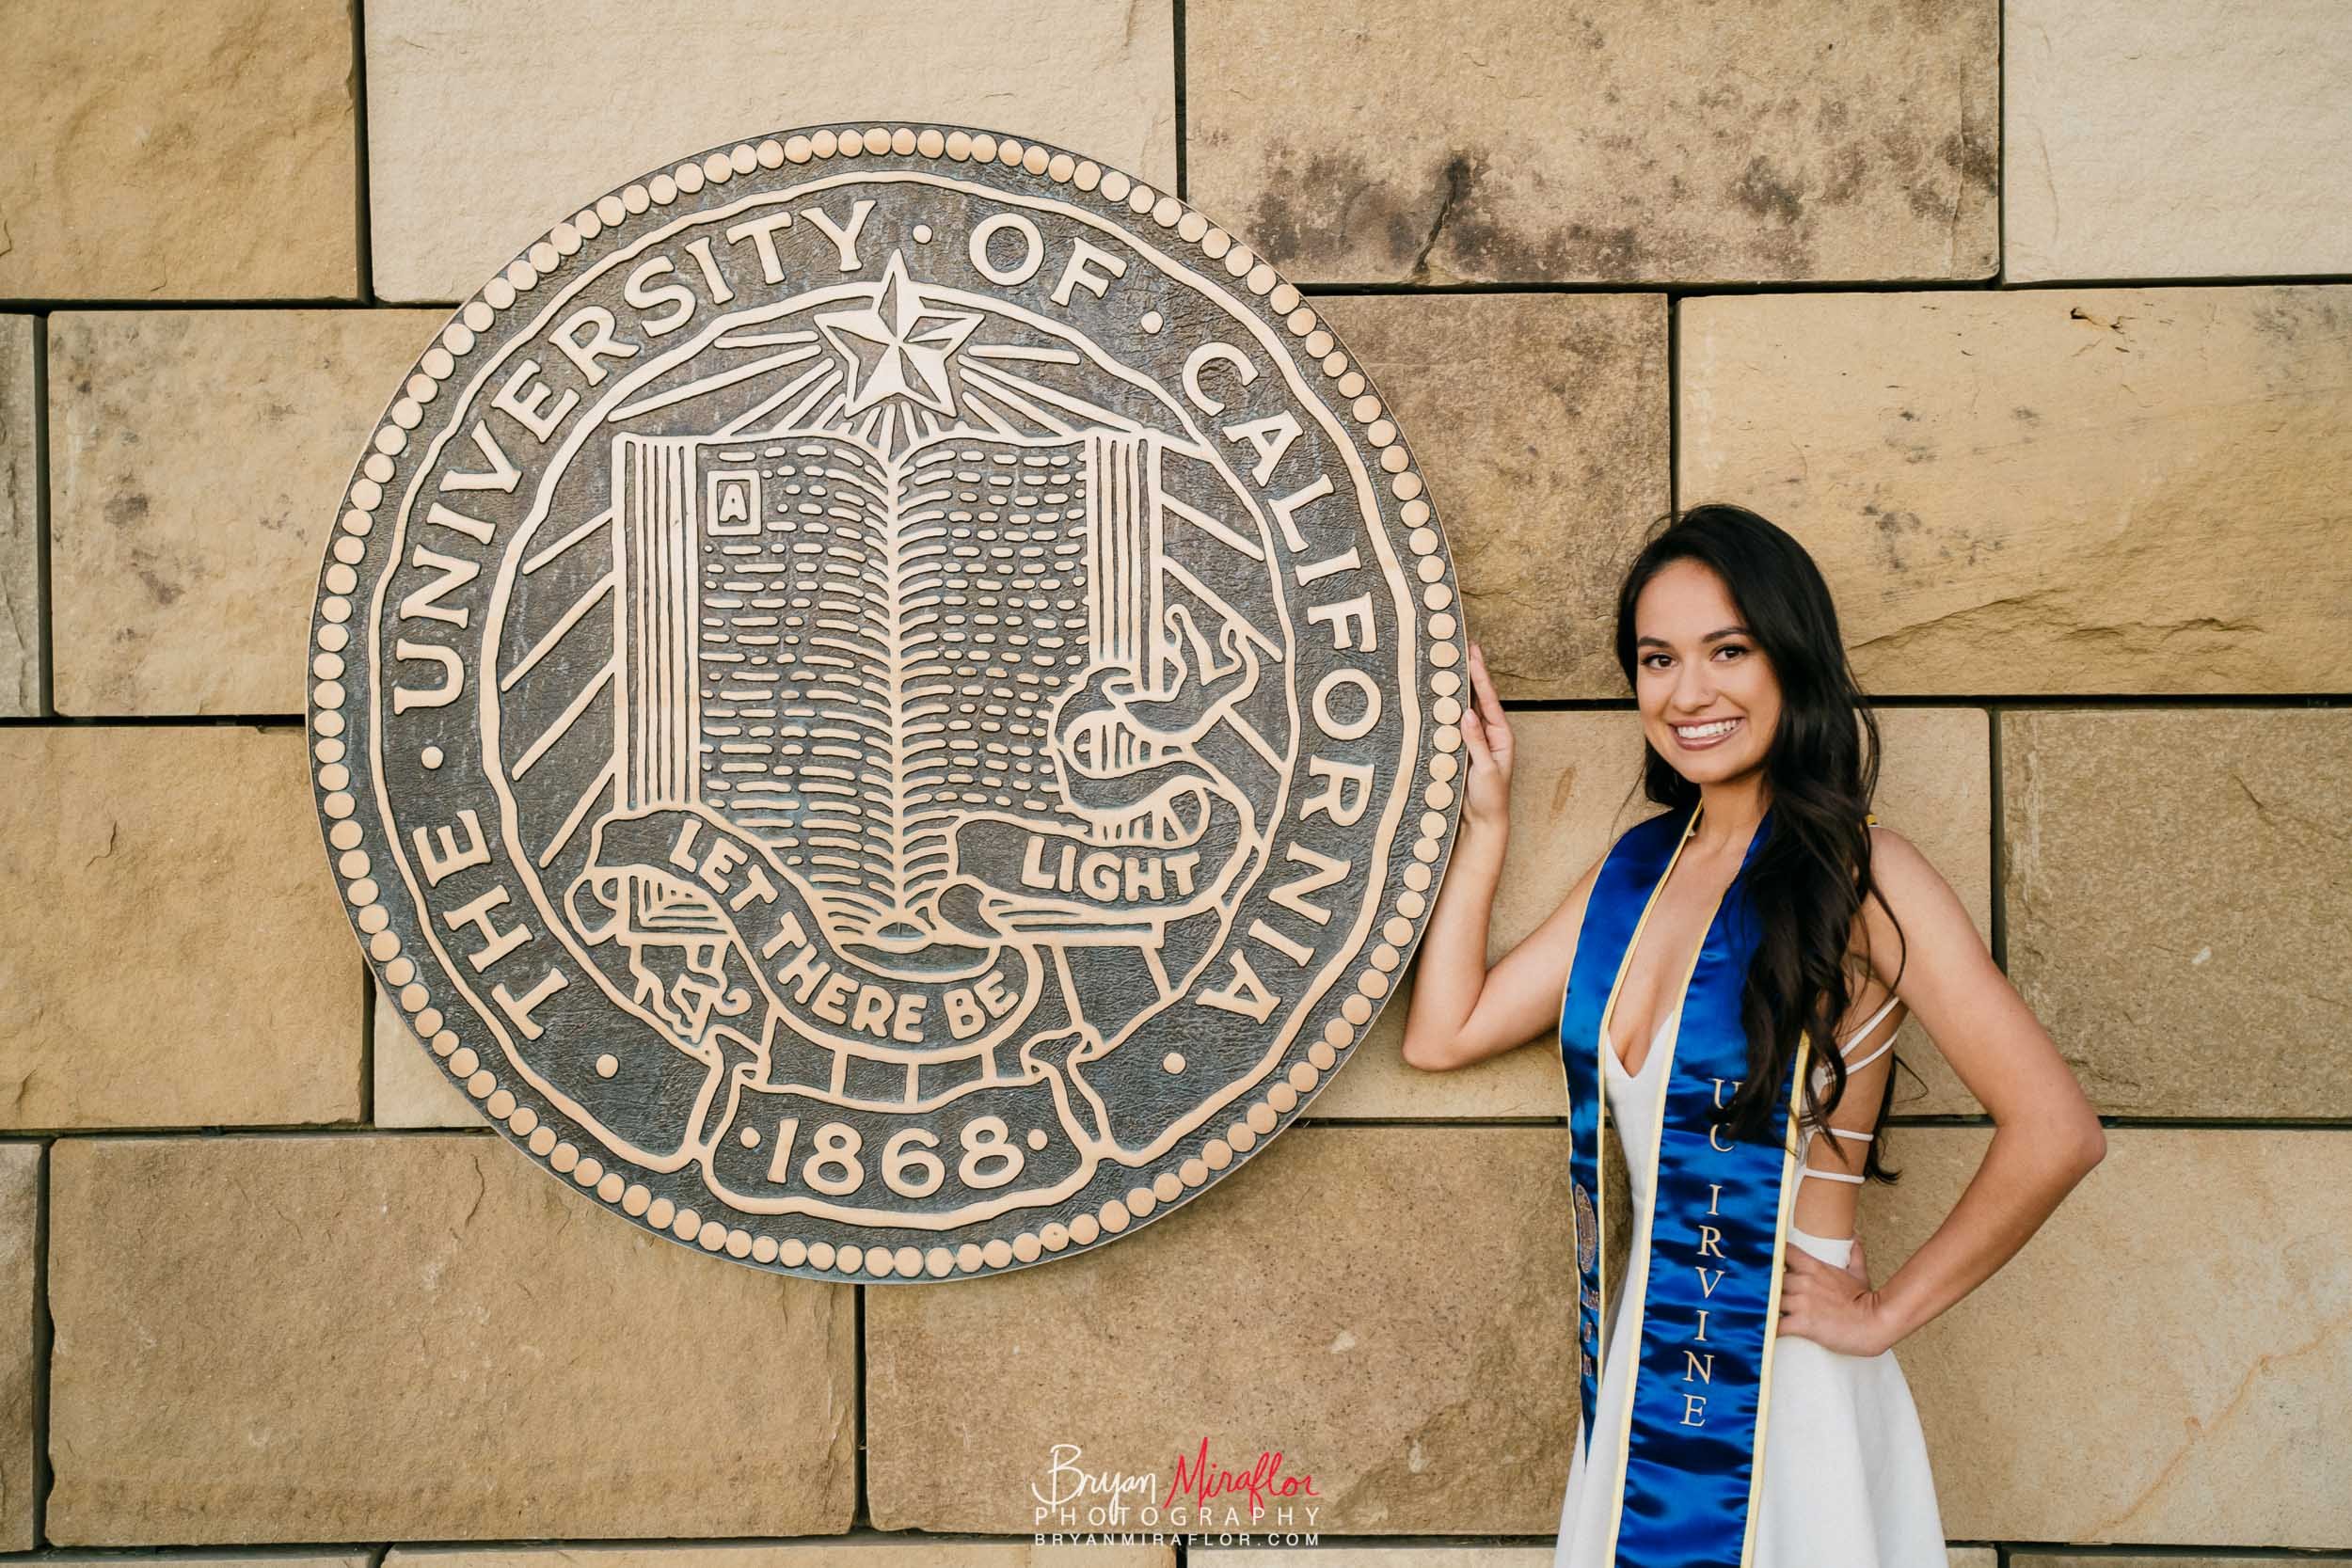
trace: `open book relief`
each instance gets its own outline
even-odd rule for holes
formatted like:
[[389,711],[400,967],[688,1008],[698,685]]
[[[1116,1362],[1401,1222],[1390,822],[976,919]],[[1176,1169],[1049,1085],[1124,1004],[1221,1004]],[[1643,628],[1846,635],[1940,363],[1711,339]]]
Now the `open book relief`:
[[[1148,565],[1155,551],[1145,437],[1096,430],[1074,437],[1024,442],[961,432],[931,438],[893,460],[850,436],[809,432],[764,441],[619,436],[612,444],[625,581],[625,804],[633,809],[707,804],[759,839],[820,894],[842,936],[886,949],[922,946],[940,933],[930,904],[951,871],[954,823],[972,809],[1002,809],[1054,823],[1071,809],[1048,742],[1057,700],[1098,660],[1157,667],[1143,644],[1155,619]],[[1163,823],[1152,816],[1095,823],[1104,842],[1150,843]],[[1089,733],[1104,764],[1143,760],[1148,739]]]

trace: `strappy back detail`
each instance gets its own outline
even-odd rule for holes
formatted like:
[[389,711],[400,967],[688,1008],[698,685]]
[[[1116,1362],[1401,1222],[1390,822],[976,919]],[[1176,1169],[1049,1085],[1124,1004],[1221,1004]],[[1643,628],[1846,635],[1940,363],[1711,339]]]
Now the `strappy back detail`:
[[[1648,1077],[1652,1065],[1662,1057],[1661,1045],[1678,1022],[1683,1006],[1679,1003],[1656,1030],[1642,1069],[1635,1072],[1626,1069],[1613,1042],[1604,1035],[1603,1061],[1620,1083],[1637,1085]],[[1868,1037],[1894,1008],[1899,999],[1891,993],[1883,1006],[1842,1044],[1840,1053]],[[1804,1164],[1800,1155],[1799,1181],[1808,1177],[1857,1184],[1865,1180],[1863,1176],[1812,1168]],[[1892,1048],[1893,1037],[1863,1057],[1847,1063],[1850,1072],[1868,1064]],[[1876,1134],[1830,1127],[1826,1130],[1836,1136],[1861,1142],[1872,1141]],[[1809,1150],[1811,1129],[1805,1133],[1805,1148]]]
[[[1864,1176],[1813,1168],[1803,1162],[1809,1149],[1813,1130],[1807,1129],[1800,1155],[1799,1182],[1809,1177],[1860,1185],[1865,1180]],[[1840,1046],[1840,1053],[1867,1037],[1894,1008],[1899,999],[1891,991],[1883,1006]],[[1894,1038],[1891,1035],[1888,1039],[1861,1058],[1847,1062],[1849,1073],[1867,1065],[1893,1048]],[[1825,1129],[1835,1136],[1861,1142],[1872,1141],[1876,1134],[1830,1127]]]

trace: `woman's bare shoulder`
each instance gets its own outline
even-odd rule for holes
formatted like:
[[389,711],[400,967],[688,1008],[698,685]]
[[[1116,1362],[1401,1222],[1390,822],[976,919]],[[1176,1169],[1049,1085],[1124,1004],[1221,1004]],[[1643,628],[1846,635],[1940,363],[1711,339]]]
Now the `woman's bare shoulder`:
[[1938,891],[1950,894],[1948,883],[1916,844],[1895,829],[1873,822],[1869,827],[1873,883],[1898,904]]
[[1955,922],[1974,927],[1957,893],[1916,844],[1898,830],[1873,822],[1869,827],[1872,890],[1855,915],[1855,944],[1875,957],[1900,953],[1925,930],[1937,930]]

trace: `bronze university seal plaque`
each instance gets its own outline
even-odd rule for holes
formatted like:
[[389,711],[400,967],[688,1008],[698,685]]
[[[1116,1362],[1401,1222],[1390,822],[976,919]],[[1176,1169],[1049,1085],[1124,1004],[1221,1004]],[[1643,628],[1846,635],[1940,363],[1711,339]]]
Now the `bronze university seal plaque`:
[[371,432],[332,532],[309,647],[313,779],[337,881],[377,976],[441,1068],[509,1140],[587,1200],[707,1252],[815,1278],[916,1282],[989,1274],[1094,1246],[1200,1193],[1283,1127],[1362,1043],[1422,931],[1457,821],[1465,636],[1445,543],[1393,413],[1311,304],[1240,242],[1175,198],[1068,151],[977,131],[864,125],[786,134],[715,150],[614,190],[553,225],[448,321]]

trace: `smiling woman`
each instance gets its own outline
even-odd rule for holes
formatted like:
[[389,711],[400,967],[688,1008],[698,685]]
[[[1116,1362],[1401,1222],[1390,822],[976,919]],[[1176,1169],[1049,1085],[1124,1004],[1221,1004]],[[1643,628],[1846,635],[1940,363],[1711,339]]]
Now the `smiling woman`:
[[[1714,570],[1695,559],[1684,558],[1661,566],[1650,587],[1649,624],[1657,629],[1637,632],[1636,689],[1651,746],[1662,755],[1694,758],[1711,752],[1703,770],[1720,776],[1756,765],[1778,717],[1779,692],[1767,660],[1758,656],[1755,632],[1740,623],[1724,582]],[[1695,635],[1684,629],[1720,619],[1722,623]],[[1697,679],[1680,673],[1698,664],[1708,667]]]
[[[1942,1568],[1947,1553],[1923,1432],[1893,1344],[1984,1281],[2022,1246],[2104,1151],[2098,1120],[2055,1045],[1995,966],[1954,893],[1905,837],[1875,824],[1878,726],[1849,666],[1827,583],[1795,538],[1750,510],[1716,504],[1688,510],[1645,546],[1621,584],[1614,643],[1645,731],[1641,790],[1664,809],[1619,835],[1539,928],[1489,970],[1484,958],[1504,842],[1513,736],[1474,644],[1464,827],[1421,952],[1403,1054],[1426,1071],[1470,1066],[1547,1031],[1557,1038],[1566,1088],[1581,1410],[1556,1551],[1559,1568],[1793,1568],[1822,1563]],[[1854,1225],[1860,1184],[1888,1172],[1876,1144],[1892,1094],[1893,1033],[1915,1012],[1998,1126],[1984,1166],[1939,1230],[1876,1290]],[[1599,1147],[1613,1116],[1630,1176],[1630,1268],[1611,1291]]]

